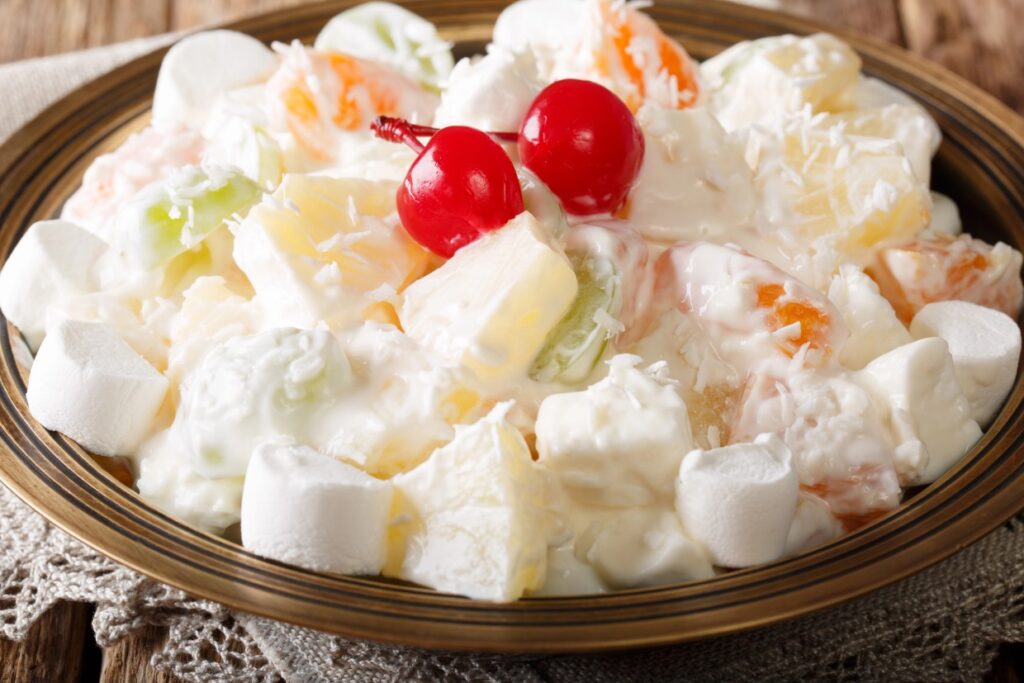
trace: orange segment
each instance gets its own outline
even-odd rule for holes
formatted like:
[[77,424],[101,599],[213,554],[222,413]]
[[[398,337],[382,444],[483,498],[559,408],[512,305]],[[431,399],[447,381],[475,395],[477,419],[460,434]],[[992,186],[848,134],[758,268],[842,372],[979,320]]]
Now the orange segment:
[[679,43],[665,35],[652,19],[620,0],[597,0],[595,4],[598,38],[589,45],[591,68],[600,79],[610,81],[613,89],[635,113],[645,101],[672,108],[686,108],[696,103],[699,90],[696,65]]
[[770,330],[775,331],[796,323],[800,324],[800,334],[781,347],[784,353],[792,357],[805,344],[814,349],[827,349],[832,323],[828,314],[809,301],[794,299],[790,297],[784,298],[785,289],[781,284],[770,283],[757,285],[757,307],[769,310],[767,321]]
[[334,52],[313,50],[297,46],[287,54],[281,66],[268,82],[267,88],[271,120],[287,129],[306,152],[314,159],[330,161],[335,153],[337,132],[366,129],[374,117],[382,115],[430,119],[437,104],[436,96],[423,90],[419,85],[383,65]]
[[939,236],[915,241],[901,247],[886,249],[880,252],[876,264],[867,271],[878,284],[881,292],[891,303],[902,321],[907,324],[918,311],[928,303],[949,300],[963,300],[999,310],[1015,318],[1020,314],[1024,292],[1020,274],[1022,260],[1021,253],[1002,243],[993,246],[964,234],[958,238]]

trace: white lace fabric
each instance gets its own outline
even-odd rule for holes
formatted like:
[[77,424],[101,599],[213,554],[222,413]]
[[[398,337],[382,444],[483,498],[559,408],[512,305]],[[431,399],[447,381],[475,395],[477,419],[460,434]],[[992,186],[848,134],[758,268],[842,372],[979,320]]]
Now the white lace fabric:
[[[822,613],[748,633],[675,647],[605,655],[533,658],[437,653],[353,641],[231,611],[211,602],[193,599],[176,589],[155,582],[117,564],[51,526],[0,485],[0,638],[23,639],[34,621],[59,599],[96,603],[93,625],[98,643],[103,647],[146,625],[165,627],[170,635],[152,663],[186,681],[333,683],[442,681],[598,683],[617,681],[862,681],[979,680],[989,668],[1000,643],[1024,640],[1024,521],[1009,522],[978,543],[933,568],[869,596]],[[170,40],[163,36],[73,54],[0,66],[0,142],[45,106],[82,82]]]

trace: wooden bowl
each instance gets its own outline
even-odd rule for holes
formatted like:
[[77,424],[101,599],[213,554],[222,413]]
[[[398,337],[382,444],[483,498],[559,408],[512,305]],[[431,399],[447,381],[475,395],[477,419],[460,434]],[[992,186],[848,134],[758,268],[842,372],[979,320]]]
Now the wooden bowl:
[[[1024,385],[1018,380],[1005,408],[979,444],[953,470],[886,517],[831,544],[798,557],[700,582],[587,597],[530,599],[507,605],[487,604],[379,580],[318,574],[253,556],[234,543],[202,533],[155,510],[70,441],[37,425],[27,412],[14,328],[3,324],[0,334],[3,361],[0,365],[0,480],[52,522],[115,560],[185,591],[244,611],[348,636],[432,648],[502,652],[568,652],[676,643],[766,625],[854,598],[921,570],[978,539],[1021,509],[1024,492],[1021,443],[1024,430]],[[865,71],[903,89],[925,104],[946,135],[936,162],[935,185],[960,202],[968,229],[986,240],[1001,239],[1024,250],[1024,123],[978,88],[915,56],[872,39],[842,35],[863,55]],[[0,149],[0,254],[6,255],[31,222],[54,216],[93,158],[114,146],[146,116],[163,50],[158,50],[92,82],[46,110]],[[822,28],[812,22],[740,6],[703,0],[664,0],[649,11],[667,32],[678,37],[695,56],[703,59],[739,40],[786,32],[809,33]],[[501,4],[495,1],[428,0],[414,4],[415,10],[439,24],[463,55],[482,50]],[[311,40],[326,21],[350,2],[332,2],[266,14],[229,25],[265,41]]]

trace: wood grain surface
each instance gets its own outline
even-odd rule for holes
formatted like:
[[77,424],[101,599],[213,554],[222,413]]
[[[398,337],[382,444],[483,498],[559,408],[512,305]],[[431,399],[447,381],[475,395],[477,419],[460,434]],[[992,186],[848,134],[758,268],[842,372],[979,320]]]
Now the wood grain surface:
[[[1024,0],[779,0],[754,3],[776,7],[899,44],[940,63],[985,88],[1022,113],[1024,107]],[[257,12],[298,4],[302,0],[0,0],[0,25],[4,26],[4,40],[0,41],[0,62],[42,56],[233,19]],[[100,655],[93,644],[89,628],[90,606],[61,602],[39,621],[23,643],[0,642],[0,681],[16,683],[40,681],[169,682],[171,678],[152,669],[149,662],[165,635],[152,627],[125,638]],[[1017,681],[1024,678],[1022,646],[1005,644],[989,678],[994,681]]]

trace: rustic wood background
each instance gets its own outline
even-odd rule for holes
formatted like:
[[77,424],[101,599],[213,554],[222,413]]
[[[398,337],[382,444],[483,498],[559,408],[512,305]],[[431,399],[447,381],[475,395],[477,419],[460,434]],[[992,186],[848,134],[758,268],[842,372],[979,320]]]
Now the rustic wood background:
[[[940,63],[996,95],[1019,112],[1024,113],[1024,0],[748,0],[751,4],[773,7],[894,42]],[[0,49],[0,63],[63,52],[238,18],[245,15],[297,4],[303,0],[0,0],[0,26],[4,26]],[[171,683],[172,678],[149,667],[149,656],[159,647],[164,634],[153,627],[126,638],[104,651],[96,646],[89,627],[91,606],[62,602],[39,621],[23,644],[0,641],[0,683],[95,681],[106,683]],[[1004,644],[988,679],[1002,683],[1024,681],[1024,645]]]

